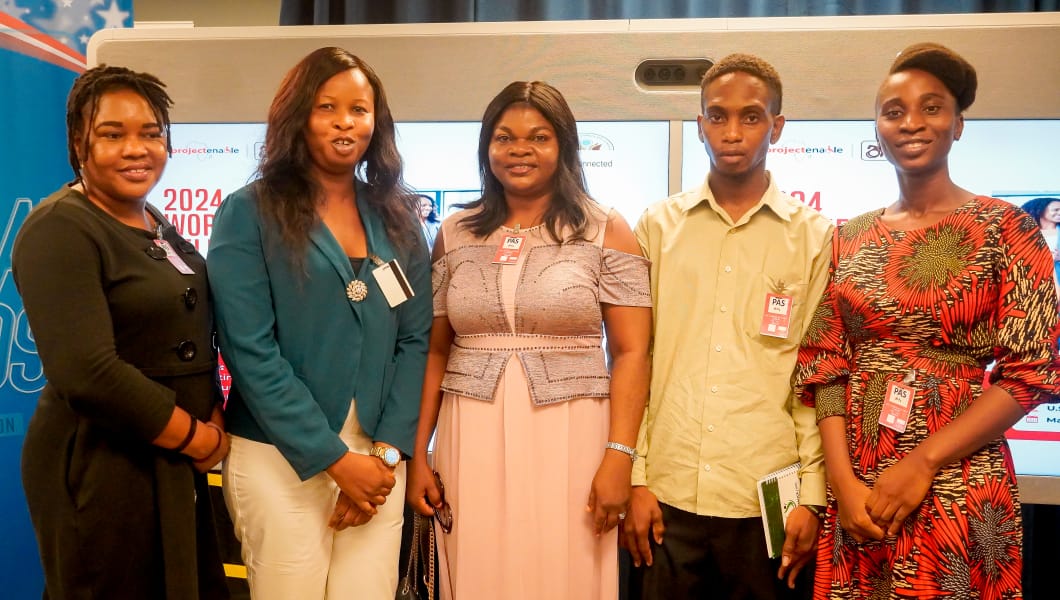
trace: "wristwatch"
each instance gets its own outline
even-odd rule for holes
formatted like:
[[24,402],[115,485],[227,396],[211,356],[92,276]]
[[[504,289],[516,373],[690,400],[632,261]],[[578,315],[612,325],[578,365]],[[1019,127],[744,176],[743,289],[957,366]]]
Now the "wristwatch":
[[401,457],[400,452],[396,449],[392,447],[377,445],[372,448],[370,455],[378,458],[388,467],[393,469],[400,463]]
[[826,508],[825,506],[813,505],[801,505],[805,508],[815,516],[819,520],[823,521],[825,516]]

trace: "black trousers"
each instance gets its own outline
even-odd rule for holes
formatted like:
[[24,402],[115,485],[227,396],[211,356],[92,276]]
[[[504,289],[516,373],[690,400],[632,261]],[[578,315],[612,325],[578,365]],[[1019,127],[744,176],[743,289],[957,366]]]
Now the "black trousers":
[[686,599],[753,600],[806,600],[812,597],[812,563],[800,572],[795,590],[789,589],[785,582],[776,578],[781,560],[768,558],[761,518],[737,519],[701,516],[660,503],[665,528],[663,544],[657,546],[652,539],[653,566],[633,568],[630,577],[629,600],[682,600]]

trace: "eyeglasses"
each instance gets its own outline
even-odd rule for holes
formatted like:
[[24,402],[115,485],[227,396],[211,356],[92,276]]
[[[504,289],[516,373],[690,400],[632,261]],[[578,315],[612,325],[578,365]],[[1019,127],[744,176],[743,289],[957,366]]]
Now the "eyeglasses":
[[435,518],[445,534],[449,534],[453,526],[453,517],[452,510],[445,498],[445,493],[444,486],[438,473],[434,472],[436,483],[441,499],[442,505],[435,509]]

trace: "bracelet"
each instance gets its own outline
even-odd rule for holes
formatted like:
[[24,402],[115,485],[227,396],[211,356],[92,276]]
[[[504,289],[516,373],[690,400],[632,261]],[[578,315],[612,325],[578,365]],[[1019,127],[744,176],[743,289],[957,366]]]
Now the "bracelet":
[[196,433],[198,421],[194,416],[189,415],[190,417],[190,425],[187,433],[185,437],[179,445],[172,449],[175,452],[182,453],[192,441]]
[[638,456],[636,449],[626,445],[616,442],[610,441],[605,444],[605,449],[612,449],[623,453],[629,455],[632,462],[636,462]]
[[208,428],[213,429],[218,433],[217,442],[213,449],[205,456],[200,459],[193,459],[194,462],[202,462],[207,460],[216,453],[223,443],[224,432],[213,422],[206,422],[205,425]]

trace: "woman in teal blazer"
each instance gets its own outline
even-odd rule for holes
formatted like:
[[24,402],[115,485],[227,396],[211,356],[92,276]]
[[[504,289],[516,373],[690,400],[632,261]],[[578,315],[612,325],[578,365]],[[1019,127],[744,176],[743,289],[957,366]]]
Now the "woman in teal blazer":
[[222,355],[234,379],[225,414],[233,445],[224,473],[224,494],[242,548],[253,598],[393,598],[396,585],[405,466],[401,459],[412,453],[431,318],[430,264],[415,212],[415,198],[402,186],[393,123],[379,78],[358,58],[339,48],[322,48],[307,56],[286,75],[270,110],[260,179],[229,196],[216,214],[208,261]]

